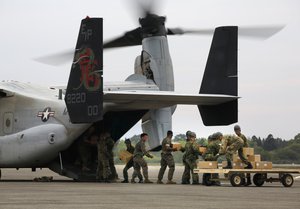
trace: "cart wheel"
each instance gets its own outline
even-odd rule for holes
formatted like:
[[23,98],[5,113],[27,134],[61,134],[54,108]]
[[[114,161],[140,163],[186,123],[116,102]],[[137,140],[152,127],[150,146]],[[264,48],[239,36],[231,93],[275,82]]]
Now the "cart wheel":
[[203,174],[203,178],[202,182],[203,180],[203,185],[209,186],[213,185],[214,182],[210,180],[211,178],[211,174],[209,173],[205,173]]
[[265,181],[264,176],[264,175],[260,173],[256,173],[253,177],[253,182],[255,185],[259,187],[263,185]]
[[232,186],[237,187],[241,186],[245,184],[245,179],[243,175],[242,174],[234,173],[236,174],[232,174],[230,178],[230,181]]
[[293,185],[294,181],[293,176],[290,174],[284,174],[281,178],[281,183],[286,187],[291,187]]

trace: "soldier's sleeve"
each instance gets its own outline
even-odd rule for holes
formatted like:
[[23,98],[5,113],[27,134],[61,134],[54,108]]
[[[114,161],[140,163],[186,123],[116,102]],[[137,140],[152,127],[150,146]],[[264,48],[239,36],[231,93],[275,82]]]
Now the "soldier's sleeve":
[[146,152],[146,148],[145,143],[142,143],[141,146],[141,148],[143,155],[147,156],[149,158],[153,158],[153,157],[147,150]]
[[248,141],[245,135],[242,135],[242,139],[244,140],[244,147],[249,147]]

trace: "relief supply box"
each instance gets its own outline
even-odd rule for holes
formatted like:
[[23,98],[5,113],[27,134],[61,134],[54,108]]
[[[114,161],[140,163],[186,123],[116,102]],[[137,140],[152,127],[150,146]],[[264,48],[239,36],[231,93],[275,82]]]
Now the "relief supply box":
[[133,157],[133,155],[127,151],[125,150],[121,150],[123,151],[120,151],[119,155],[119,159],[125,163],[128,163]]

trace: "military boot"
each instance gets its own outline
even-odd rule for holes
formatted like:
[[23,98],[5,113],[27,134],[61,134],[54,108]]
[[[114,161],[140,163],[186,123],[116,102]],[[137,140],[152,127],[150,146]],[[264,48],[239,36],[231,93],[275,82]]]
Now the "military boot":
[[126,179],[125,178],[122,182],[121,180],[121,183],[128,183],[130,182]]
[[171,180],[169,180],[165,183],[168,184],[175,184],[177,183]]
[[157,182],[155,183],[160,184],[164,184],[161,180],[157,180]]
[[222,168],[224,169],[232,169],[232,166],[231,161],[227,161],[227,166],[225,167]]
[[246,167],[243,168],[246,169],[252,169],[253,167],[251,163],[249,161]]
[[146,179],[145,178],[144,183],[154,183],[148,179]]

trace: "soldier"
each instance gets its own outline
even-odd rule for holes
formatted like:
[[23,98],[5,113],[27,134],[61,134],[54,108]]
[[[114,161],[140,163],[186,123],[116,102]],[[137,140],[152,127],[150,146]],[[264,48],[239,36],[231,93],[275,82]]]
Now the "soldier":
[[169,167],[168,178],[167,184],[176,184],[176,182],[172,181],[174,172],[175,170],[175,164],[174,159],[172,153],[172,151],[177,151],[177,149],[172,147],[172,142],[173,132],[169,130],[167,133],[167,137],[162,141],[162,145],[161,160],[160,165],[161,163],[161,167],[159,171],[158,177],[157,184],[163,184],[162,179],[167,166]]
[[[199,178],[198,174],[194,173],[193,170],[197,167],[196,162],[200,153],[199,149],[199,145],[196,144],[196,134],[193,132],[191,132],[190,135],[190,139],[186,144],[184,150],[185,148],[185,160],[184,158],[185,166],[185,172],[187,169],[190,174],[191,172],[192,178],[192,184],[199,184]],[[186,183],[187,182],[190,180],[185,178],[188,176],[186,174],[183,178],[182,182]]]
[[143,132],[140,136],[140,141],[136,144],[134,152],[133,160],[134,164],[134,171],[132,175],[131,183],[135,183],[135,180],[134,180],[137,176],[141,175],[141,167],[143,171],[144,180],[145,178],[144,183],[154,183],[148,179],[148,167],[146,162],[143,157],[145,155],[150,158],[154,158],[153,157],[150,153],[146,151],[145,144],[145,143],[148,139],[148,134],[144,133]]
[[112,173],[110,169],[109,159],[109,155],[108,150],[106,139],[106,135],[105,133],[101,133],[99,137],[97,145],[98,155],[98,164],[96,174],[96,180],[99,181],[110,182],[109,179],[109,177]]
[[[122,183],[128,183],[128,170],[134,165],[133,158],[131,158],[127,163],[124,168],[123,170],[123,174],[124,180],[123,179]],[[132,145],[130,140],[128,139],[126,139],[125,142],[127,149],[128,152],[132,154],[134,153],[134,149],[135,149]],[[140,173],[138,176],[139,179],[139,183],[142,183],[143,181],[143,177]]]
[[[207,149],[203,157],[205,161],[217,161],[219,155],[220,143],[216,138],[214,134],[208,137],[208,142]],[[214,174],[204,173],[202,182],[205,182],[204,178],[206,178],[206,175],[212,176],[213,179],[218,179],[219,177],[219,175],[218,174]],[[213,185],[219,186],[221,185],[219,181],[213,181]]]
[[247,165],[246,169],[251,169],[252,167],[251,163],[244,157],[243,153],[243,149],[244,141],[240,137],[233,135],[228,135],[223,137],[223,135],[219,132],[215,134],[217,134],[217,139],[222,141],[222,144],[219,153],[220,155],[224,155],[225,154],[227,162],[227,166],[223,168],[227,169],[231,169],[232,167],[232,162],[231,164],[232,159],[232,155],[237,151],[238,151],[238,154],[243,163]]
[[[190,184],[190,172],[188,166],[185,161],[186,155],[186,153],[184,153],[183,158],[184,171],[182,176],[182,180],[181,184]],[[189,140],[190,142],[190,134],[192,133],[191,131],[187,131],[186,134],[186,144]],[[181,148],[181,151],[184,152],[185,152],[185,148]]]
[[[236,135],[243,139],[244,142],[244,146],[242,147],[249,147],[247,140],[247,139],[244,134],[241,133],[241,129],[239,125],[235,125],[234,127],[234,131]],[[244,186],[248,186],[252,184],[251,181],[251,177],[250,173],[247,173],[247,180]],[[244,154],[243,157],[244,158],[245,158]]]
[[114,159],[113,150],[115,142],[114,141],[112,138],[110,133],[109,132],[105,132],[105,138],[108,154],[109,160],[109,164],[111,172],[111,174],[109,178],[110,180],[115,181],[118,177],[114,163]]

